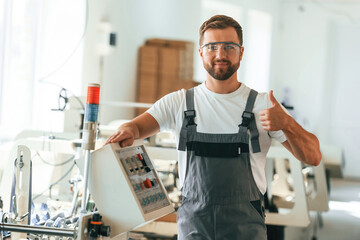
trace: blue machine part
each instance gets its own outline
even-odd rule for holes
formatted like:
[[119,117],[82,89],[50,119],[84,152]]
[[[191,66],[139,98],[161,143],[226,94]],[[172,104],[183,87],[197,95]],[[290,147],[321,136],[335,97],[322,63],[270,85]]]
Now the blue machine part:
[[97,104],[86,104],[85,117],[85,122],[97,122],[98,116],[99,105]]

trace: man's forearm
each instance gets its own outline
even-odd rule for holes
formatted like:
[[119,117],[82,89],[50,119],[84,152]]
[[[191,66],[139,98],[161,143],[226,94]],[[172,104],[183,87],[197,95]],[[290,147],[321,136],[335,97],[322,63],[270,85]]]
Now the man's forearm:
[[158,132],[160,128],[156,120],[148,113],[144,113],[131,121],[123,124],[118,128],[116,132],[111,135],[107,140],[105,144],[117,142],[120,142],[121,147],[131,146],[135,139],[142,139],[153,135]]
[[131,128],[133,129],[135,139],[143,139],[151,136],[157,133],[160,129],[159,125],[155,119],[149,113],[145,112],[128,123]]
[[294,119],[290,117],[291,118],[287,127],[283,131],[286,137],[292,151],[295,157],[299,160],[307,164],[317,166],[320,162],[322,156],[320,150],[320,145],[318,140],[316,136],[302,128]]

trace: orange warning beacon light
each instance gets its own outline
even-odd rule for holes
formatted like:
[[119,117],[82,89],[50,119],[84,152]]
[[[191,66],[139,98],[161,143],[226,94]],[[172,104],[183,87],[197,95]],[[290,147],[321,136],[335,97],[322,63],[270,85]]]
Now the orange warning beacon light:
[[98,116],[99,106],[100,88],[100,84],[90,83],[88,86],[86,103],[83,130],[83,135],[82,148],[86,150],[94,150],[95,148],[96,135]]

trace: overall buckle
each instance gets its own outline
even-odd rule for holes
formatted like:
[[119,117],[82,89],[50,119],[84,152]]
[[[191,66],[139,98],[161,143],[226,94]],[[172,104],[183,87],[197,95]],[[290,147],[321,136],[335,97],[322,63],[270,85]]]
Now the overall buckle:
[[254,114],[253,112],[245,111],[244,111],[242,115],[242,123],[238,126],[243,126],[248,127],[250,123],[254,118]]
[[188,121],[188,122],[186,126],[192,125],[196,125],[194,121],[194,120],[196,116],[196,114],[195,110],[186,110],[188,111],[184,111],[184,115],[186,119],[187,117]]

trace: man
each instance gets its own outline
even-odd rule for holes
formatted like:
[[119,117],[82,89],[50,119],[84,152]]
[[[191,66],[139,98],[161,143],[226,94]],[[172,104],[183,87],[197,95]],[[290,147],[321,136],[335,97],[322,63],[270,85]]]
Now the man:
[[271,143],[271,139],[276,139],[299,160],[311,165],[319,165],[321,157],[318,139],[312,134],[304,130],[279,104],[272,93],[258,93],[238,81],[236,72],[240,65],[244,51],[241,26],[232,18],[221,15],[217,15],[204,22],[200,29],[200,44],[199,53],[207,73],[206,82],[190,90],[182,90],[169,94],[158,101],[148,111],[120,127],[106,142],[120,142],[122,147],[132,145],[134,139],[146,138],[162,130],[171,130],[175,135],[178,142],[179,158],[179,174],[182,187],[183,202],[178,211],[178,221],[179,239],[236,239],[253,240],[266,239],[266,230],[262,205],[263,195],[266,191],[265,168],[266,155]]

